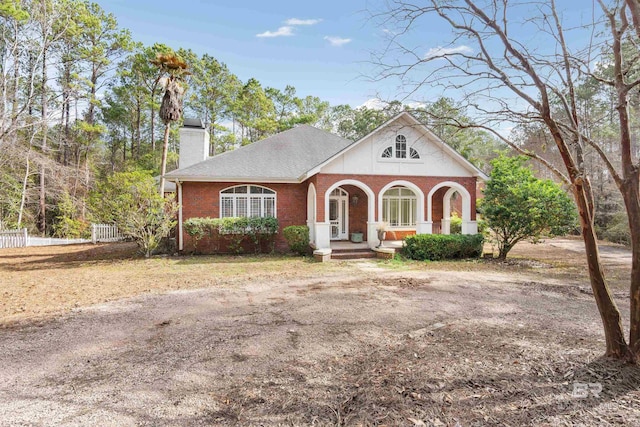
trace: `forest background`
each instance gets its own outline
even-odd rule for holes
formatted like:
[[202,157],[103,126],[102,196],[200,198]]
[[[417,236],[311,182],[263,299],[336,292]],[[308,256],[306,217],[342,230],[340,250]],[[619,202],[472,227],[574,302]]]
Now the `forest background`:
[[[128,30],[119,26],[116,18],[94,3],[72,0],[38,0],[17,2],[2,0],[0,4],[0,98],[0,229],[28,228],[30,233],[63,237],[78,237],[86,234],[90,223],[99,219],[92,208],[91,194],[110,176],[117,172],[143,171],[155,177],[159,173],[162,150],[163,125],[158,116],[165,75],[151,62],[160,54],[176,54],[188,64],[190,73],[183,78],[186,89],[183,117],[202,118],[211,135],[210,156],[246,145],[301,124],[309,124],[355,141],[401,111],[408,110],[446,142],[488,174],[491,160],[501,152],[512,150],[502,143],[499,135],[465,125],[472,122],[457,100],[443,97],[407,105],[397,99],[379,103],[375,108],[331,105],[319,96],[298,96],[295,87],[288,85],[283,88],[264,87],[256,77],[243,81],[211,52],[199,56],[191,50],[162,44],[146,45],[135,41]],[[619,194],[595,153],[587,152],[584,160],[592,173],[596,204],[597,227],[601,237],[628,244],[628,227]],[[612,90],[586,78],[579,88],[579,94],[591,116],[602,118],[594,124],[594,134],[616,141]],[[516,126],[509,136],[521,151],[543,155],[552,164],[560,165],[561,161],[552,144],[543,143],[549,137],[539,125]],[[171,129],[167,170],[177,168],[177,122]],[[531,162],[539,177],[554,179],[553,174],[543,167]]]

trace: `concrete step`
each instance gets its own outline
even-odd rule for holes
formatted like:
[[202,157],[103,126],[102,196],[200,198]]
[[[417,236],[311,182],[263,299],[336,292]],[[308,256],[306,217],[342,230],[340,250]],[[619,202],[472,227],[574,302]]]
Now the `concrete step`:
[[369,252],[372,250],[371,249],[367,247],[361,248],[355,247],[351,248],[347,247],[345,248],[332,248],[332,253],[358,253],[362,252],[363,253]]
[[337,250],[332,251],[331,255],[331,259],[343,260],[356,259],[376,258],[377,254],[373,251],[369,249],[363,250],[350,250],[352,251],[341,249],[343,250]]

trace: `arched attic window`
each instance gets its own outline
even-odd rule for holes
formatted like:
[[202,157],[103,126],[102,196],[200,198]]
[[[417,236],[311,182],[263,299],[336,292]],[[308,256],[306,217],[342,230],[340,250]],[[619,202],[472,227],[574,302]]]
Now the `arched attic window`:
[[239,185],[225,189],[220,192],[220,217],[276,217],[276,192],[270,189],[264,187],[252,185]]
[[385,149],[382,153],[381,157],[386,158],[407,159],[407,152],[409,159],[421,159],[418,151],[411,147],[407,147],[407,141],[405,136],[401,134],[398,134],[395,139],[395,144],[387,147]]

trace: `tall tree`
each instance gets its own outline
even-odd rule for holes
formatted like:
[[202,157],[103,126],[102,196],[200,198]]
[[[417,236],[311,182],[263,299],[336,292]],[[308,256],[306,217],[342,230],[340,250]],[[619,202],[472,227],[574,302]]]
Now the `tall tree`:
[[161,166],[160,169],[160,180],[159,191],[161,196],[164,196],[164,189],[167,160],[170,125],[181,118],[183,109],[183,98],[185,90],[181,82],[183,77],[188,73],[188,64],[175,54],[164,55],[159,53],[156,58],[152,63],[157,66],[160,70],[167,74],[164,85],[165,90],[159,114],[165,125]]
[[139,48],[131,60],[131,73],[135,78],[138,84],[147,90],[146,101],[148,103],[150,123],[149,138],[152,153],[156,151],[155,134],[156,112],[159,107],[159,100],[158,96],[160,87],[160,80],[164,73],[150,62],[155,59],[158,54],[170,54],[174,51],[169,47],[163,44],[156,43],[152,46]]
[[216,154],[215,143],[218,137],[218,130],[223,130],[222,121],[229,117],[231,109],[231,100],[235,97],[233,92],[236,88],[237,77],[230,72],[227,66],[208,54],[204,54],[201,58],[192,65],[193,75],[193,88],[189,103],[191,107],[198,114],[203,117],[208,126],[212,142],[209,154],[212,155]]
[[242,144],[245,145],[256,141],[275,132],[277,128],[273,103],[267,96],[264,90],[258,80],[254,78],[250,78],[240,91],[236,100],[234,107],[235,116],[241,127]]
[[[623,42],[635,43],[640,27],[635,30],[630,24],[637,16],[632,13],[637,3],[614,2],[611,6],[601,3],[602,10],[585,26],[566,26],[553,0],[522,3],[462,0],[443,2],[432,0],[425,5],[403,0],[394,0],[384,17],[399,26],[388,34],[395,34],[391,42],[407,55],[391,65],[384,58],[380,58],[381,78],[402,74],[410,91],[419,91],[423,85],[440,86],[459,93],[478,116],[477,125],[491,131],[518,151],[523,149],[492,128],[496,122],[521,123],[538,122],[545,127],[556,147],[564,165],[565,173],[535,153],[523,151],[553,169],[557,177],[569,184],[577,206],[586,252],[591,285],[603,325],[606,343],[606,356],[637,362],[640,351],[640,202],[638,198],[639,174],[638,154],[631,151],[631,130],[629,126],[629,96],[640,83],[637,73],[630,73],[636,63],[637,53],[625,58]],[[608,287],[601,261],[595,231],[595,213],[592,183],[584,162],[586,146],[592,148],[615,180],[624,200],[631,229],[633,257],[630,290],[630,324],[629,341],[625,340],[620,313]],[[590,75],[602,83],[612,85],[617,89],[616,108],[618,112],[620,157],[613,160],[585,130],[584,118],[580,114],[576,88],[584,75]],[[451,28],[450,43],[422,54],[403,45],[403,37],[410,30],[415,30],[428,19],[439,19]],[[613,78],[608,80],[594,73],[593,64],[604,62],[610,54],[615,58]],[[527,48],[531,41],[516,38],[535,30],[538,49]],[[586,40],[592,44],[571,46],[566,40]],[[416,73],[423,73],[422,79],[414,80]],[[593,50],[596,45],[603,46],[603,51]],[[577,33],[575,38],[568,34],[573,31]],[[598,41],[588,37],[604,37]]]

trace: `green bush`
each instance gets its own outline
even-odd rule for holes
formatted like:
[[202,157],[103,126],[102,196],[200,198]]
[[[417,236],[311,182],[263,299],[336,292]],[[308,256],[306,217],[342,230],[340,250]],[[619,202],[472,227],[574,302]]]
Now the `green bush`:
[[289,246],[290,250],[301,255],[306,255],[309,251],[309,228],[306,226],[289,226],[283,229],[283,235]]
[[482,253],[484,238],[481,234],[471,235],[460,235],[421,234],[406,237],[402,253],[408,258],[416,260],[432,260],[455,259],[480,257]]
[[631,239],[630,230],[627,217],[624,212],[619,212],[613,216],[611,221],[606,228],[599,233],[602,238],[611,242],[627,245],[631,245]]
[[462,218],[460,218],[455,212],[451,214],[450,221],[450,234],[461,234],[462,232]]
[[176,223],[175,218],[178,208],[176,203],[170,199],[164,199],[158,192],[157,184],[152,176],[143,170],[133,172],[122,172],[113,174],[98,184],[97,188],[90,195],[89,206],[94,220],[105,223],[115,223],[123,235],[135,241],[146,257],[150,257],[158,248],[163,239],[169,235]]
[[486,237],[489,235],[489,229],[486,221],[482,219],[478,219],[477,222],[478,233],[481,234]]
[[228,244],[228,249],[233,252],[238,253],[243,252],[243,244],[247,241],[252,243],[256,253],[260,252],[266,243],[269,247],[269,251],[273,252],[275,241],[275,235],[278,230],[279,224],[277,219],[272,217],[253,217],[205,218],[196,217],[187,219],[183,224],[183,228],[188,235],[193,239],[195,249],[204,237],[208,237],[213,245],[215,251],[219,248],[221,239],[225,239]]
[[76,207],[71,197],[68,192],[63,192],[57,206],[57,214],[55,217],[53,225],[54,236],[62,238],[74,239],[79,238],[85,238],[90,237],[89,225],[87,221],[79,217]]

